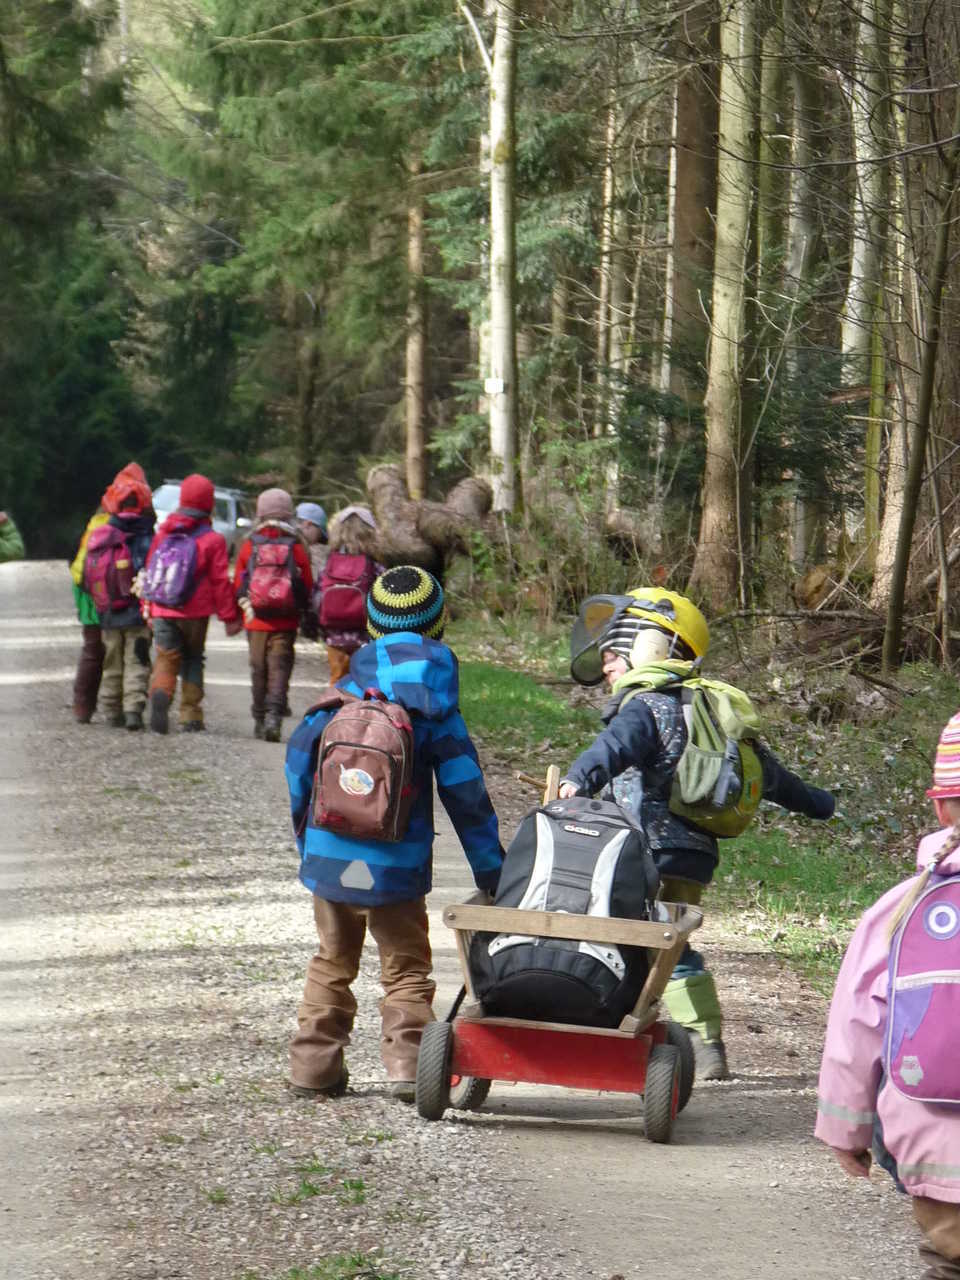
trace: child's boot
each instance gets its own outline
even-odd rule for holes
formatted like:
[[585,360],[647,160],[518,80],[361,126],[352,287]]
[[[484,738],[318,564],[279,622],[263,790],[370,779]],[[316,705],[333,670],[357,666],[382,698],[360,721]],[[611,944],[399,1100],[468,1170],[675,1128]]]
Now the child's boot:
[[264,716],[254,716],[254,728],[253,732],[255,738],[260,740],[264,739],[265,735]]
[[266,715],[263,723],[264,727],[263,737],[267,742],[279,743],[281,740],[281,732],[282,726],[280,714],[274,711],[269,711]]
[[141,731],[144,727],[142,711],[136,710],[124,713],[125,725],[126,729],[132,731]]
[[167,734],[169,727],[169,709],[171,700],[170,696],[166,691],[159,689],[154,689],[150,697],[150,728],[152,732],[160,734]]
[[701,1080],[722,1080],[729,1078],[729,1073],[724,1042],[719,1038],[712,1040],[704,1040],[700,1034],[694,1030],[689,1031],[693,1046],[696,1069],[696,1079]]
[[722,1017],[713,976],[703,968],[703,960],[699,953],[688,947],[664,990],[663,1001],[673,1021],[681,1024],[690,1032],[695,1054],[697,1080],[727,1079],[729,1073],[724,1045],[721,1037]]

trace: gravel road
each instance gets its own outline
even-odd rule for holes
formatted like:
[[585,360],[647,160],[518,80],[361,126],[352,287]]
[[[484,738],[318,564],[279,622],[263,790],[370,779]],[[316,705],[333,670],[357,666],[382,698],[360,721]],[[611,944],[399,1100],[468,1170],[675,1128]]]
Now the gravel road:
[[[208,652],[207,734],[162,738],[72,722],[69,685],[79,644],[65,567],[56,564],[0,565],[0,1280],[275,1280],[336,1254],[362,1254],[407,1277],[556,1280],[637,1276],[862,1280],[919,1274],[908,1207],[883,1175],[848,1183],[810,1136],[824,1002],[727,920],[711,918],[703,932],[728,1007],[732,1081],[698,1088],[668,1147],[644,1142],[639,1102],[628,1097],[496,1085],[483,1112],[430,1124],[386,1095],[376,1048],[376,954],[365,953],[348,1097],[322,1104],[292,1099],[283,1087],[286,1047],[312,942],[309,898],[298,884],[282,774],[282,749],[250,737],[245,647],[214,623]],[[472,889],[465,861],[445,820],[441,824],[431,914],[442,1011],[460,985],[455,955],[438,913]],[[327,673],[317,648],[301,645],[290,701],[301,712]],[[490,759],[487,777],[507,836],[528,800]]]

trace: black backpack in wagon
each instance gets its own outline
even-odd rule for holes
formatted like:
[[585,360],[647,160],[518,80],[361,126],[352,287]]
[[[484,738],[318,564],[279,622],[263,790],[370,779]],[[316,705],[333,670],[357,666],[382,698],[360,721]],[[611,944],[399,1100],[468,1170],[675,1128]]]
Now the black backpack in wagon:
[[[506,853],[495,901],[496,906],[648,920],[660,883],[644,833],[617,804],[582,797],[551,801],[526,815]],[[472,942],[470,960],[475,992],[487,1014],[593,1026],[615,1027],[636,1003],[649,969],[646,948],[518,935],[477,933]]]

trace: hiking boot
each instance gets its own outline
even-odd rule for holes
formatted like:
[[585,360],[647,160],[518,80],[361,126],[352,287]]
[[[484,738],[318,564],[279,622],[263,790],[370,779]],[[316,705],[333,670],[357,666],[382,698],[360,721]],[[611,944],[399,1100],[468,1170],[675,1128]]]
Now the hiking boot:
[[254,721],[253,736],[257,739],[261,740],[265,738],[264,718],[255,718]]
[[693,1044],[697,1080],[723,1080],[729,1078],[729,1071],[724,1042],[720,1039],[705,1041],[697,1031],[690,1031],[690,1037]]
[[202,721],[196,720],[180,723],[180,731],[184,733],[197,733],[205,731],[205,725]]
[[143,717],[141,711],[125,712],[124,720],[126,729],[132,731],[141,731],[144,727]]
[[288,1090],[298,1098],[313,1099],[328,1099],[339,1098],[346,1093],[349,1081],[349,1072],[345,1064],[341,1070],[340,1078],[330,1085],[319,1088],[298,1085],[288,1081],[287,1086]]
[[270,713],[265,717],[263,738],[268,742],[279,743],[281,740],[281,730],[282,728],[280,716],[275,713]]
[[415,1099],[416,1085],[414,1080],[392,1080],[388,1082],[387,1093],[389,1097],[404,1103],[412,1104]]
[[293,711],[288,699],[284,704],[281,715],[284,719],[293,715]]
[[163,690],[154,690],[150,697],[150,711],[149,726],[151,731],[160,734],[167,734],[169,729],[169,719],[170,695]]
[[107,713],[105,719],[108,726],[116,728],[121,728],[125,727],[125,717],[122,710]]
[[77,724],[88,724],[91,720],[93,712],[85,708],[75,706],[73,709],[73,716]]

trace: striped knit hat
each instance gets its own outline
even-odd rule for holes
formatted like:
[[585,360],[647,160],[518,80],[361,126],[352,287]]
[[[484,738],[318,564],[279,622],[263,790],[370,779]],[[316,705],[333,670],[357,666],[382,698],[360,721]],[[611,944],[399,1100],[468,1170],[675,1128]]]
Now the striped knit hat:
[[442,637],[445,621],[444,594],[438,581],[428,572],[416,566],[402,565],[387,570],[375,580],[367,598],[367,630],[372,639],[395,632],[413,632],[438,640]]
[[937,749],[933,773],[933,784],[925,794],[930,798],[960,798],[960,711],[950,719],[941,733]]

